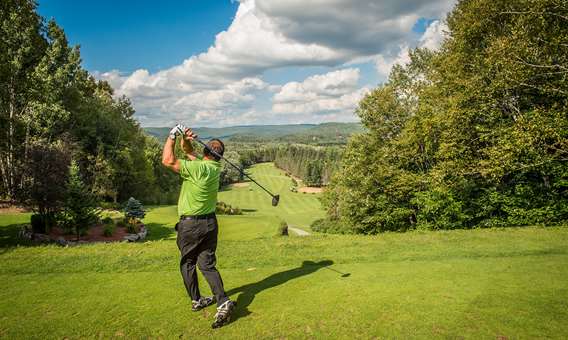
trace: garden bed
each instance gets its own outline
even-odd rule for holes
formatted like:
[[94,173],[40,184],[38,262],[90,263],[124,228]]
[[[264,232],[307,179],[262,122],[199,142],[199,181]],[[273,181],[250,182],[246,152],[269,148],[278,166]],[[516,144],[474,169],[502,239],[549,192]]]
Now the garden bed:
[[127,228],[125,227],[115,227],[115,228],[111,236],[105,236],[104,234],[105,224],[99,224],[88,229],[87,234],[80,236],[78,240],[75,234],[64,233],[63,229],[55,227],[48,234],[34,233],[29,226],[24,226],[20,233],[20,237],[30,240],[37,243],[56,243],[62,245],[71,245],[79,243],[115,242],[124,241],[133,242],[143,240],[147,237],[147,230],[144,224],[138,224],[138,233],[128,233]]

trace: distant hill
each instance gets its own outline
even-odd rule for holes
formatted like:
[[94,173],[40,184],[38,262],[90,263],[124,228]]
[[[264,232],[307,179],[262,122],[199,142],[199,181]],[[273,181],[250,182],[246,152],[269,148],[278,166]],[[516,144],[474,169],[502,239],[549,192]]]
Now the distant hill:
[[[220,128],[210,128],[202,127],[193,129],[202,139],[219,138],[227,141],[240,142],[283,142],[313,144],[343,144],[351,134],[355,133],[362,132],[364,128],[360,123],[323,123],[321,124],[305,124],[283,125],[261,125],[239,126]],[[144,129],[145,132],[161,140],[166,138],[171,128],[161,127],[149,127]]]

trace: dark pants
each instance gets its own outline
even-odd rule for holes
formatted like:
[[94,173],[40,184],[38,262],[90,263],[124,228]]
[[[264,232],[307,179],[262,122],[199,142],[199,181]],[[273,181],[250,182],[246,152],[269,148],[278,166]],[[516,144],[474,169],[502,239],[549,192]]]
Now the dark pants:
[[216,258],[215,253],[217,245],[218,227],[216,216],[200,219],[185,219],[180,221],[176,227],[178,231],[177,238],[177,244],[181,254],[180,268],[184,283],[187,291],[192,300],[198,301],[201,297],[198,285],[198,281],[196,269],[197,265],[210,286],[211,290],[215,296],[218,306],[228,300],[223,285],[222,278],[216,268]]

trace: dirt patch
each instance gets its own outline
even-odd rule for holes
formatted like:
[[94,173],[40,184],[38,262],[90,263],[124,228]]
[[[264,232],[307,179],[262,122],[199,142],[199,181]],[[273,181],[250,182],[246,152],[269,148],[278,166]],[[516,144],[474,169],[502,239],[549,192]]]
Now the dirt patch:
[[[123,241],[124,236],[128,235],[126,228],[122,228],[116,227],[114,231],[112,236],[108,237],[103,235],[104,229],[104,225],[98,225],[88,229],[87,234],[79,238],[80,241],[93,242],[102,242]],[[63,230],[59,228],[53,228],[50,233],[49,236],[51,239],[56,240],[60,238],[64,238],[65,240],[76,241],[76,235],[64,234]]]
[[4,201],[0,201],[0,214],[20,213],[29,212],[32,210],[28,208],[23,206],[13,204],[12,202]]
[[300,187],[302,188],[298,188],[298,192],[305,193],[321,193],[325,190],[323,188],[319,187]]
[[235,183],[231,184],[231,187],[239,188],[248,187],[249,185],[249,183],[247,182],[241,182],[239,183]]

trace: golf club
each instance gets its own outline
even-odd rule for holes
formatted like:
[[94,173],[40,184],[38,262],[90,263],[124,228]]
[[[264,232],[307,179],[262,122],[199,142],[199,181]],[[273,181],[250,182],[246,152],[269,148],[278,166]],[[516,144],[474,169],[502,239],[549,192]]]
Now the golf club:
[[339,271],[332,268],[327,267],[323,267],[327,269],[335,272],[341,274],[342,279],[343,278],[348,277],[352,274],[348,273],[344,273]]
[[219,158],[224,160],[238,171],[241,175],[245,176],[256,184],[265,191],[271,196],[272,196],[272,206],[276,206],[278,205],[280,196],[278,194],[276,195],[273,194],[268,190],[245,173],[242,169],[231,162],[213,150],[205,143],[201,140],[197,138],[195,140],[200,144],[206,148],[214,155]]

